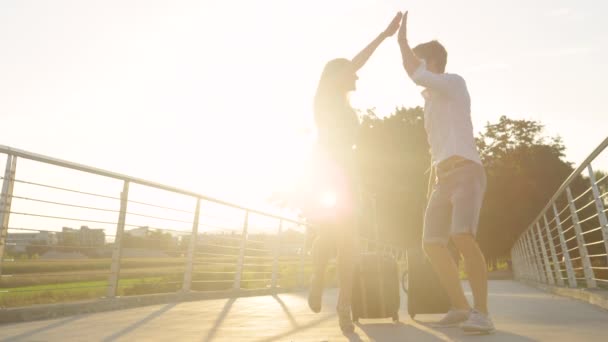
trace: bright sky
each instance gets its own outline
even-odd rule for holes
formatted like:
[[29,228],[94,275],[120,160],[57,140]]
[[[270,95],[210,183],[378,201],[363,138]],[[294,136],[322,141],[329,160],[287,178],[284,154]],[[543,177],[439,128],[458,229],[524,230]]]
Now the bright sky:
[[[310,145],[312,97],[324,62],[337,57],[352,57],[384,28],[396,11],[410,9],[410,42],[415,43],[438,38],[449,50],[448,71],[464,75],[472,97],[475,130],[480,132],[487,121],[494,122],[501,115],[542,121],[550,134],[559,134],[565,139],[568,160],[578,163],[607,136],[606,85],[608,70],[607,21],[608,3],[595,0],[567,1],[545,0],[528,1],[370,0],[270,0],[162,1],[157,0],[47,1],[3,0],[0,4],[0,144],[61,158],[193,190],[216,197],[261,208],[270,192],[281,184]],[[399,105],[414,106],[424,103],[418,89],[405,76],[395,38],[384,43],[360,73],[358,88],[351,101],[356,108],[376,107],[383,116]]]

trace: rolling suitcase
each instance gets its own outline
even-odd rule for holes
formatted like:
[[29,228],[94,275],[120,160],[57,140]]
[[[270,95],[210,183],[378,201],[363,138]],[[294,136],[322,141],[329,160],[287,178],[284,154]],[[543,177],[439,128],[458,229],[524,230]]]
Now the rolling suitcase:
[[408,266],[407,271],[402,274],[402,283],[403,289],[407,296],[408,313],[412,319],[418,314],[429,314],[446,313],[450,308],[450,301],[437,276],[430,262],[421,248],[411,248],[407,250],[407,260]]
[[395,322],[399,320],[400,296],[398,267],[397,263],[393,257],[375,253],[362,254],[359,264],[355,268],[353,283],[352,306],[351,304],[353,322],[357,322],[361,318],[392,318]]

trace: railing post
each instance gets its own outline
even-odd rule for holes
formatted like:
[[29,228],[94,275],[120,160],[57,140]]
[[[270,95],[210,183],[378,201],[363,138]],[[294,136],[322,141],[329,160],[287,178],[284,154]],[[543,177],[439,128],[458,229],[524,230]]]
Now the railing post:
[[566,187],[567,196],[568,200],[576,235],[576,239],[578,244],[585,277],[588,288],[593,288],[597,287],[593,270],[591,267],[591,265],[588,253],[582,233],[582,230],[574,202],[570,187]]
[[[516,261],[516,258],[514,248],[511,248],[510,253],[511,266],[512,265],[514,265]],[[515,279],[517,276],[513,266],[512,267],[512,271]]]
[[574,272],[573,267],[563,232],[563,229],[561,224],[561,220],[555,204],[553,202],[552,207],[556,221],[556,225],[558,232],[558,234],[562,251],[562,256],[563,256],[566,268],[569,286],[569,287],[573,288],[577,288],[577,281]]
[[552,259],[554,275],[558,285],[563,287],[564,283],[562,277],[560,265],[557,259],[555,246],[548,223],[547,217],[545,212],[543,214],[544,225],[547,236],[549,243],[551,258]]
[[525,267],[524,272],[525,270],[525,278],[529,280],[533,280],[533,276],[536,274],[533,272],[533,268],[531,262],[531,261],[527,248],[525,237],[526,236],[522,235],[519,241],[519,247],[521,252],[522,258],[523,263]]
[[517,255],[518,255],[517,259],[517,264],[516,268],[518,269],[517,272],[520,278],[525,278],[527,274],[527,268],[525,264],[525,259],[522,252],[521,247],[521,240],[520,238],[516,241],[515,246],[516,250],[517,248]]
[[521,254],[524,267],[524,274],[525,278],[531,280],[531,269],[530,267],[527,253],[524,239],[523,234],[522,234],[519,239],[519,246]]
[[535,251],[533,247],[532,240],[530,234],[530,229],[528,228],[525,235],[528,251],[529,256],[531,265],[533,269],[533,274],[536,279],[537,282],[541,283],[542,281],[540,267],[538,266],[538,262],[536,258]]
[[540,278],[540,282],[545,283],[547,283],[547,279],[544,271],[543,270],[542,262],[540,253],[536,242],[534,230],[533,231],[532,226],[530,226],[528,231],[530,235],[530,244],[531,244],[534,257],[534,261],[537,269],[539,278]]
[[[546,277],[548,279],[548,283],[552,285],[556,284],[555,283],[555,280],[553,274],[553,273],[549,260],[545,246],[545,244],[542,238],[542,232],[540,228],[540,223],[538,220],[536,224],[535,224],[539,238],[539,244],[541,248],[541,251],[543,259],[545,265]],[[548,239],[550,238],[548,235]]]
[[539,278],[535,263],[534,262],[533,254],[531,250],[528,237],[527,230],[526,231],[522,236],[524,247],[524,248],[528,262],[529,269],[530,271],[530,275],[529,279],[534,280],[538,282],[540,281]]
[[519,277],[526,279],[527,278],[529,274],[529,270],[527,265],[527,261],[523,252],[522,247],[522,240],[518,239],[516,246],[517,246],[518,262],[517,261],[519,270],[518,271]]
[[5,170],[0,197],[0,267],[0,276],[2,273],[2,269],[4,257],[6,243],[8,236],[8,231],[12,200],[15,179],[17,156],[7,155],[7,157]]
[[281,219],[279,222],[278,231],[275,246],[272,275],[271,286],[274,290],[277,286],[278,275],[279,271],[279,260],[281,249],[281,240],[283,220]]
[[540,282],[539,274],[531,247],[529,240],[528,233],[524,234],[524,246],[527,256],[530,274],[530,280],[534,280],[538,282]]
[[514,279],[518,279],[519,278],[517,272],[517,261],[516,244],[514,244],[511,249],[510,251],[511,269]]
[[608,221],[604,206],[602,201],[600,197],[600,193],[597,185],[596,180],[591,164],[589,164],[587,168],[589,174],[589,178],[591,185],[599,220],[602,229],[601,229],[604,242],[605,250],[607,253],[606,257],[608,260]]
[[513,271],[517,278],[518,279],[524,278],[524,277],[526,270],[523,260],[523,255],[522,257],[520,241],[518,238],[514,246],[515,259],[512,263],[513,267]]
[[233,290],[238,290],[241,288],[241,284],[242,276],[244,265],[245,251],[246,247],[248,226],[249,215],[249,211],[247,209],[245,213],[244,225],[243,226],[241,243],[239,251],[239,255],[235,277],[233,285]]
[[118,224],[117,226],[113,249],[111,269],[107,294],[108,299],[116,297],[118,287],[122,247],[122,240],[125,224],[128,199],[129,182],[124,180],[123,189],[121,193],[121,200]]
[[515,249],[516,247],[518,257],[517,264],[518,271],[519,277],[524,278],[525,278],[527,271],[525,264],[525,260],[521,250],[521,240],[519,237],[515,244]]
[[197,198],[192,231],[189,243],[186,264],[182,289],[183,292],[189,292],[191,289],[192,278],[194,258],[195,254],[195,248],[197,243],[199,222],[200,202],[201,202],[200,198]]

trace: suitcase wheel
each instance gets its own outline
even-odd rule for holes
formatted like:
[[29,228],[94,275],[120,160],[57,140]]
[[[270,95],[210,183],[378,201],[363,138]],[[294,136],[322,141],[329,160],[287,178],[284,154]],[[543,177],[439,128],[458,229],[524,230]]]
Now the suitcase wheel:
[[414,320],[416,315],[417,314],[410,314],[411,319]]

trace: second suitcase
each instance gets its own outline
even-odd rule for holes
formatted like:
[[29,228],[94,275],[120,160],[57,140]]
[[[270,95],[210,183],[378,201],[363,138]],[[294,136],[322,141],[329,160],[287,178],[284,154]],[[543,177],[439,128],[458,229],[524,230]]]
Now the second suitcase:
[[430,262],[421,248],[411,248],[407,250],[408,272],[403,274],[402,281],[403,288],[407,295],[408,312],[412,319],[418,314],[429,314],[446,313],[450,308],[450,301],[437,276]]
[[394,322],[399,320],[400,296],[398,266],[394,258],[379,254],[371,253],[362,255],[360,262],[355,268],[353,280],[352,309],[352,313],[353,321],[357,322],[361,318],[392,318]]

